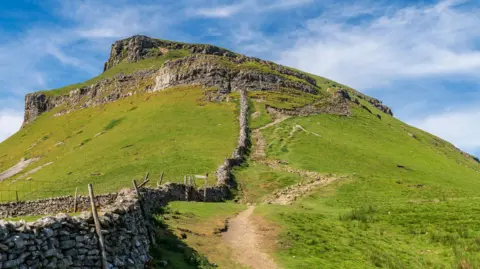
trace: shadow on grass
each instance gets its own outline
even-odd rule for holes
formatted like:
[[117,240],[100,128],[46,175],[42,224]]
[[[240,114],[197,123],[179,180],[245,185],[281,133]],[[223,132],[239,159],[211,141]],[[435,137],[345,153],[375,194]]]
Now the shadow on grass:
[[173,232],[168,226],[165,221],[165,216],[168,215],[174,218],[179,216],[179,212],[173,212],[168,208],[164,208],[156,214],[154,220],[157,245],[151,248],[152,261],[148,264],[147,268],[151,269],[156,268],[179,269],[205,269],[216,268],[217,266],[209,262],[207,258],[201,255],[189,246],[173,233]]

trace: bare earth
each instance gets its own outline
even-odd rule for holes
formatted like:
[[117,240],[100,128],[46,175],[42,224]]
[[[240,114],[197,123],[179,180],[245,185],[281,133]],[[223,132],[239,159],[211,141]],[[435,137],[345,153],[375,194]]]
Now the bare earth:
[[230,244],[235,253],[234,254],[239,262],[254,269],[280,269],[271,258],[265,253],[263,251],[261,247],[262,242],[260,233],[256,225],[252,222],[251,217],[256,206],[250,206],[247,210],[242,212],[236,217],[229,222],[229,228],[227,232],[223,234],[223,239],[229,244]]

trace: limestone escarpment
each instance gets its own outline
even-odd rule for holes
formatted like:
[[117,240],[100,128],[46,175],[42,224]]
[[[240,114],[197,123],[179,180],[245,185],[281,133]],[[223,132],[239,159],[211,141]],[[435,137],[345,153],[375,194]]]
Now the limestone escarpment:
[[158,71],[155,86],[152,90],[156,91],[179,85],[202,85],[208,87],[217,87],[220,91],[228,93],[236,89],[242,89],[264,91],[278,91],[284,89],[291,89],[313,94],[317,94],[320,89],[314,80],[299,72],[295,72],[279,66],[269,66],[252,60],[253,58],[243,57],[245,58],[226,59],[208,55],[193,55],[180,59],[166,62],[162,68]]
[[155,70],[148,70],[146,71],[140,71],[127,75],[120,74],[111,78],[101,80],[91,85],[78,88],[66,94],[57,96],[42,92],[27,94],[25,98],[25,107],[24,126],[34,121],[40,115],[57,107],[63,107],[55,114],[58,116],[83,108],[93,107],[112,102],[122,98],[131,96],[135,94],[148,91],[154,78]]
[[[25,99],[25,113],[24,126],[35,120],[38,116],[55,108],[61,107],[55,116],[59,116],[80,109],[97,106],[139,93],[158,91],[177,85],[197,85],[205,87],[215,87],[222,94],[229,93],[236,90],[245,89],[249,91],[296,91],[316,95],[321,91],[326,91],[318,85],[315,78],[305,73],[267,61],[256,58],[233,53],[225,49],[209,45],[188,44],[161,40],[142,36],[136,36],[113,43],[110,57],[104,68],[109,69],[121,63],[139,61],[143,59],[152,58],[165,54],[171,51],[186,50],[190,55],[179,59],[166,61],[160,69],[149,67],[126,75],[122,73],[98,81],[62,94],[54,94],[47,92],[43,92],[28,94]],[[392,115],[391,109],[378,100],[362,94],[350,88],[349,93],[367,101],[383,112]]]
[[104,67],[104,71],[109,69],[122,62],[126,62],[129,63],[138,61],[144,59],[159,56],[164,54],[171,50],[186,50],[193,54],[206,54],[231,57],[235,57],[234,53],[225,49],[216,46],[204,44],[190,44],[157,39],[138,35],[129,38],[117,41],[112,46],[110,56]]

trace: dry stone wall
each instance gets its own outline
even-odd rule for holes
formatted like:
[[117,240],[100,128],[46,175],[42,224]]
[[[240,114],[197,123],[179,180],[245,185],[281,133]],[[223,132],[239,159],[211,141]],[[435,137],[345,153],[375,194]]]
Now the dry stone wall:
[[[98,236],[95,230],[92,214],[84,211],[80,216],[72,217],[62,214],[52,217],[46,217],[32,223],[0,221],[0,268],[102,268],[103,263]],[[143,210],[135,192],[127,189],[113,195],[99,197],[98,202],[104,203],[99,218],[105,243],[105,249],[107,260],[107,268],[145,268],[146,263],[151,259],[149,255],[150,242],[148,230],[151,225],[152,215],[170,201],[194,201],[217,202],[225,200],[229,194],[227,186],[212,186],[205,188],[173,183],[168,183],[157,188],[140,188],[140,193],[145,201]],[[29,208],[33,208],[36,203],[46,204],[45,200],[18,203],[24,205],[29,203]],[[50,199],[51,202],[69,201],[66,197],[55,199]],[[13,208],[11,202],[8,208]]]
[[[0,268],[102,268],[101,250],[95,229],[92,215],[87,212],[78,217],[70,217],[64,214],[43,218],[33,223],[0,221]],[[142,216],[138,201],[131,192],[119,195],[113,205],[104,209],[100,220],[106,243],[107,268],[144,268],[145,263],[149,260],[149,246],[146,219]]]
[[222,165],[218,168],[216,173],[217,179],[217,184],[220,186],[224,185],[230,188],[237,186],[232,173],[232,168],[243,163],[246,154],[248,150],[249,144],[248,113],[249,113],[247,90],[240,90],[240,112],[239,119],[240,131],[238,139],[238,143],[233,153],[231,158],[227,158]]

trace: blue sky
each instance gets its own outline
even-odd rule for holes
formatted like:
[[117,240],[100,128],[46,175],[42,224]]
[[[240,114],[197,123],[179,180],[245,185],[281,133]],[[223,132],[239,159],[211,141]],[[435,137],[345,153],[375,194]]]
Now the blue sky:
[[29,92],[54,88],[86,80],[100,73],[108,56],[111,43],[116,40],[136,34],[143,34],[159,38],[189,42],[216,44],[244,54],[271,60],[336,80],[382,100],[393,109],[396,116],[405,122],[426,130],[452,142],[457,146],[473,154],[480,155],[480,32],[480,1],[360,1],[268,0],[212,1],[197,0],[135,1],[42,1],[0,1],[0,141],[17,131],[22,121],[24,95]]

